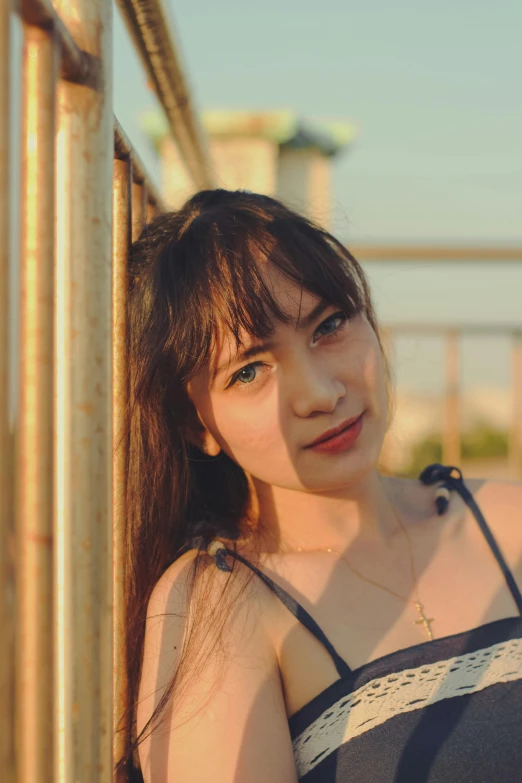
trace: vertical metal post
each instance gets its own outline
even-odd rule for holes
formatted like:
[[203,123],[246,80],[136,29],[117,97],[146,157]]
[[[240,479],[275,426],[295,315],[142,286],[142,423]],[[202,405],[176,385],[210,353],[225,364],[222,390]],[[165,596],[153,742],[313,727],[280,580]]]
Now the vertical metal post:
[[112,112],[112,4],[106,0],[55,0],[54,6],[79,47],[100,58],[101,72],[96,88],[61,81],[58,93],[57,237],[56,275],[57,299],[56,459],[55,467],[58,596],[56,625],[60,658],[59,747],[57,783],[107,783],[113,779],[112,736],[113,654],[112,599],[112,230],[113,117]]
[[513,480],[522,480],[522,331],[513,332],[512,339],[512,378],[511,382],[512,394],[512,421],[510,441],[510,475]]
[[119,760],[126,749],[127,727],[121,722],[127,705],[127,683],[125,663],[124,566],[123,532],[125,523],[125,486],[127,453],[126,442],[122,439],[125,411],[128,397],[127,380],[127,320],[126,309],[128,282],[128,253],[131,241],[131,201],[132,167],[130,161],[114,160],[113,220],[113,437],[113,567],[114,619],[114,711],[114,760]]
[[138,239],[146,221],[148,196],[147,195],[147,187],[143,184],[132,183],[132,240],[133,242]]
[[460,373],[459,360],[459,333],[455,330],[449,330],[446,334],[446,374],[444,427],[443,436],[443,463],[452,465],[459,466],[461,459],[460,430],[460,413],[459,386]]
[[149,201],[148,206],[147,204],[146,218],[146,222],[149,223],[150,222],[157,216],[158,212],[158,208],[156,204]]
[[57,52],[51,35],[41,29],[24,25],[23,92],[22,250],[20,321],[20,391],[15,470],[15,498],[17,538],[16,608],[17,622],[16,647],[17,674],[16,679],[16,728],[17,774],[20,780],[36,783],[53,783],[53,771],[53,579],[53,385],[54,363],[53,347],[54,203],[54,180],[55,96],[57,72]]
[[70,365],[71,357],[71,230],[74,207],[70,186],[66,187],[75,124],[73,116],[66,115],[59,118],[56,148],[56,237],[55,260],[55,442],[55,608],[55,661],[56,683],[55,735],[56,783],[70,783],[74,780],[73,731],[75,708],[73,660],[76,642],[74,628],[75,599],[71,586],[74,567],[72,542],[73,534],[70,516],[70,508],[73,501],[69,460],[71,451],[72,374]]
[[0,227],[0,626],[2,630],[2,653],[0,657],[0,766],[4,783],[15,783],[14,732],[13,726],[15,657],[14,653],[13,568],[14,560],[12,551],[13,541],[13,448],[10,422],[9,399],[9,323],[11,310],[9,300],[9,285],[10,201],[9,196],[10,174],[10,156],[9,151],[10,117],[9,82],[11,49],[9,29],[10,19],[10,3],[3,1],[0,5]]

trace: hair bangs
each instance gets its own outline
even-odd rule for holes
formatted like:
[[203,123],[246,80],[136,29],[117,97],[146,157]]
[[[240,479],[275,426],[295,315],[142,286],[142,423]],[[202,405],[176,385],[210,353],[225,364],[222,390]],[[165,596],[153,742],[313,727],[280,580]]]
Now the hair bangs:
[[[283,308],[275,293],[270,280],[270,267],[277,270],[302,289],[341,308],[350,317],[365,309],[364,285],[360,285],[353,268],[354,260],[346,249],[332,237],[303,219],[257,215],[255,221],[250,214],[245,216],[235,213],[233,222],[221,221],[219,227],[207,215],[206,240],[202,244],[200,232],[197,252],[191,255],[197,282],[197,300],[198,319],[191,319],[194,326],[200,329],[199,349],[194,352],[201,357],[191,369],[187,368],[189,377],[196,372],[203,358],[208,360],[216,348],[218,337],[232,338],[238,350],[247,338],[266,339],[273,333],[277,323],[291,323],[293,316]],[[203,216],[198,216],[187,232],[200,231]],[[204,274],[198,274],[196,267],[204,264]]]
[[[277,270],[296,285],[297,294],[307,292],[351,316],[363,311],[376,334],[381,348],[389,390],[390,375],[364,270],[342,244],[320,227],[269,196],[243,191],[217,189],[197,192],[177,211],[157,215],[145,228],[129,254],[128,339],[127,379],[129,388],[123,431],[119,442],[125,467],[125,498],[124,553],[126,640],[125,648],[126,710],[120,723],[125,748],[114,770],[133,782],[142,781],[137,750],[144,739],[151,736],[172,713],[178,697],[218,645],[223,652],[223,629],[239,595],[234,582],[243,571],[233,567],[220,596],[220,610],[210,617],[197,611],[205,603],[205,590],[191,613],[195,620],[181,652],[180,663],[148,722],[140,731],[137,719],[148,603],[154,586],[172,563],[190,548],[196,550],[188,584],[191,599],[201,575],[207,572],[208,558],[202,555],[215,537],[235,547],[241,538],[256,552],[256,530],[251,517],[251,487],[244,469],[225,453],[213,458],[197,445],[201,433],[186,383],[215,356],[214,347],[228,333],[240,346],[248,334],[260,341],[269,337],[279,322],[293,320],[296,311],[285,312],[285,299],[277,299]],[[199,643],[203,636],[210,644]]]

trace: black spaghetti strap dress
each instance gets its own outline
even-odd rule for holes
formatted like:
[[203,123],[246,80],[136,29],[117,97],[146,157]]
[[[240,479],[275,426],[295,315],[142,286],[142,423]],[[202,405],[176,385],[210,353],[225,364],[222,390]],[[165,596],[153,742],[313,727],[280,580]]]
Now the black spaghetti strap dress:
[[314,783],[522,783],[522,595],[481,512],[457,468],[431,464],[421,473],[420,480],[427,484],[443,481],[447,487],[458,491],[473,513],[503,573],[517,611],[516,616],[487,623],[472,630],[418,644],[384,656],[353,670],[341,658],[312,617],[294,598],[237,552],[225,551],[252,569],[330,653],[340,678],[291,716],[289,724],[299,781]]

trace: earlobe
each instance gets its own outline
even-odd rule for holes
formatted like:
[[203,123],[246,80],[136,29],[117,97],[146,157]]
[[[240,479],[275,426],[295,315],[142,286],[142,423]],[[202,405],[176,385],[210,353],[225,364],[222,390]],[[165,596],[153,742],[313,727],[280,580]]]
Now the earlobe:
[[209,456],[217,456],[221,451],[221,447],[212,435],[206,429],[203,438],[204,441],[203,446],[203,451]]
[[189,441],[201,451],[209,456],[217,456],[222,449],[216,440],[208,430],[201,417],[198,411],[194,408],[186,431],[186,436]]
[[217,442],[209,432],[205,430],[201,430],[196,436],[192,431],[187,434],[187,440],[205,454],[209,456],[216,456],[220,453],[221,449]]

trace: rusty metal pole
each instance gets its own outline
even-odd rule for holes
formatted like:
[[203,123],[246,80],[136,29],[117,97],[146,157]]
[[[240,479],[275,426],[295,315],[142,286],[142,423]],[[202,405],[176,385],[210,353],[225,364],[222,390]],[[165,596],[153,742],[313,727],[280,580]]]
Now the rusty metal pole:
[[149,201],[147,205],[146,216],[146,222],[149,223],[157,216],[159,212],[158,207],[154,202]]
[[459,335],[456,330],[449,330],[446,334],[446,376],[445,399],[445,411],[443,428],[443,463],[452,465],[460,466],[461,456],[460,419],[459,378],[460,380]]
[[127,703],[127,692],[124,601],[125,597],[125,584],[123,534],[125,522],[125,486],[127,459],[126,441],[122,438],[128,397],[127,378],[127,322],[128,254],[131,241],[132,220],[131,213],[132,163],[127,160],[114,160],[113,220],[113,446],[113,568],[114,620],[114,760],[118,761],[124,753],[128,736],[128,726],[123,722]]
[[522,481],[522,331],[513,332],[512,339],[512,379],[511,383],[512,393],[512,422],[510,442],[510,474],[512,479]]
[[170,19],[163,0],[117,0],[137,52],[140,56],[149,80],[155,91],[168,119],[171,134],[174,139],[190,181],[193,191],[214,187],[214,177],[207,147],[207,142],[192,104],[192,100],[181,62]]
[[133,242],[138,239],[145,224],[147,213],[147,204],[148,200],[147,189],[144,184],[132,183],[132,240]]
[[0,626],[2,630],[2,653],[0,657],[0,767],[4,783],[15,783],[14,730],[14,691],[13,687],[15,667],[14,643],[13,536],[13,450],[9,404],[9,327],[11,311],[9,299],[10,202],[10,156],[9,145],[10,123],[9,77],[11,52],[9,28],[10,20],[10,4],[4,1],[0,6],[0,118],[0,220]]
[[70,509],[72,502],[71,476],[69,463],[71,446],[71,389],[72,375],[70,366],[71,320],[71,232],[73,203],[67,181],[71,155],[71,139],[75,127],[73,119],[67,115],[59,117],[56,151],[56,238],[55,261],[55,374],[55,520],[55,604],[56,608],[55,625],[56,702],[55,717],[56,783],[69,783],[74,780],[73,774],[74,675],[73,664],[76,641],[73,626],[75,599],[71,587],[74,554],[72,542],[73,536]]
[[28,783],[52,783],[54,779],[53,748],[54,681],[53,668],[53,398],[54,354],[53,350],[54,242],[54,186],[55,96],[58,67],[57,48],[49,32],[24,24],[22,149],[23,155],[21,196],[23,207],[22,214],[20,332],[20,381],[15,464],[16,553],[16,663],[16,746],[18,779]]
[[56,627],[59,655],[58,762],[57,783],[108,783],[113,779],[112,736],[113,657],[112,600],[112,186],[114,139],[112,104],[112,3],[107,0],[55,0],[54,6],[78,47],[100,58],[101,71],[96,84],[87,86],[61,81],[58,93],[57,230],[56,278],[57,284],[56,457],[55,470],[58,602]]

